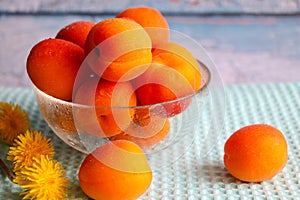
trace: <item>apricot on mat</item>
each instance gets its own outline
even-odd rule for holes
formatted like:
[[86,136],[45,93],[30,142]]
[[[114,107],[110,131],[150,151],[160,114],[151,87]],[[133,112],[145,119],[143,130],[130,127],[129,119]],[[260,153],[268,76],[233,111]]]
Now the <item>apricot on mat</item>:
[[87,156],[82,163],[78,174],[80,185],[85,194],[96,200],[122,200],[129,199],[131,200],[136,199],[146,192],[152,181],[152,172],[145,155],[141,148],[135,143],[125,140],[116,140],[107,143],[99,147]]
[[280,172],[286,164],[288,157],[288,146],[283,134],[275,127],[265,124],[252,124],[254,125],[249,125],[242,128],[233,133],[227,140],[224,147],[224,164],[228,171],[236,178],[248,182],[258,182],[270,179]]

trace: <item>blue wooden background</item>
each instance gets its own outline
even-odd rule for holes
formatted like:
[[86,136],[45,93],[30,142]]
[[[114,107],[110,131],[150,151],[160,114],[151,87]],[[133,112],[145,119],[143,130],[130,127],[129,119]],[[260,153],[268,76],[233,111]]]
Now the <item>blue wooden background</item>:
[[193,38],[203,46],[214,61],[225,85],[249,83],[284,82],[300,82],[300,0],[221,0],[167,0],[163,1],[147,0],[124,0],[120,1],[112,0],[104,0],[100,1],[92,0],[25,0],[0,0],[0,87],[30,87],[25,68],[26,57],[34,44],[43,39],[56,36],[57,31],[69,23],[79,20],[91,20],[96,22],[106,18],[113,17],[118,12],[130,6],[147,5],[158,9],[164,13],[172,29],[183,33]]
[[64,12],[71,13],[69,12],[78,13],[114,13],[131,6],[145,5],[159,8],[162,12],[172,14],[190,14],[209,13],[213,14],[218,13],[255,13],[284,14],[291,13],[295,14],[300,12],[300,0],[63,0],[8,0],[0,0],[0,12],[26,12],[30,13],[39,12]]

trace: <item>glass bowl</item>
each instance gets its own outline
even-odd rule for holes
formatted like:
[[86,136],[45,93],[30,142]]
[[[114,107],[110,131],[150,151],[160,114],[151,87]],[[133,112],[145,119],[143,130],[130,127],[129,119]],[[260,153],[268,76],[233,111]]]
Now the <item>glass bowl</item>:
[[[172,163],[182,156],[190,147],[194,140],[196,135],[202,134],[204,138],[213,132],[212,137],[215,137],[222,125],[223,113],[222,109],[224,96],[221,81],[212,61],[201,46],[196,42],[185,35],[175,31],[171,31],[170,40],[177,42],[191,51],[196,59],[198,60],[202,77],[201,89],[194,93],[171,101],[143,106],[115,107],[98,107],[85,105],[77,103],[64,101],[56,98],[45,93],[33,84],[32,84],[40,111],[48,125],[59,138],[67,144],[77,150],[87,154],[91,152],[101,145],[111,140],[120,139],[119,136],[106,135],[98,119],[99,113],[109,109],[113,116],[116,122],[121,128],[125,118],[129,116],[130,125],[132,132],[128,126],[123,130],[125,133],[130,132],[130,140],[140,145],[143,149],[153,169],[159,169]],[[199,127],[202,123],[200,119],[204,105],[210,107],[213,112],[219,112],[219,114],[210,114],[209,124],[211,125],[206,132],[199,131]],[[182,112],[174,114],[167,113],[167,108],[177,104],[181,106]],[[155,135],[167,126],[167,133],[156,139]],[[175,155],[167,160],[161,159],[165,155]],[[206,152],[208,147],[203,147]],[[220,90],[214,88],[222,88]]]
[[[199,113],[201,112],[199,107],[204,100],[208,96],[207,85],[210,79],[210,73],[207,67],[202,64],[201,69],[203,79],[201,89],[194,94],[171,101],[143,106],[121,107],[110,108],[115,115],[118,116],[123,113],[142,113],[138,115],[145,118],[145,121],[150,120],[151,122],[146,125],[141,125],[139,121],[136,123],[132,122],[136,130],[133,141],[141,145],[145,153],[150,156],[157,156],[164,151],[168,151],[168,148],[174,145],[181,145],[182,152],[189,147],[193,140],[199,124]],[[77,150],[87,154],[91,152],[99,146],[115,138],[114,136],[110,137],[99,133],[103,132],[96,119],[96,111],[108,108],[83,105],[62,100],[49,95],[39,89],[39,88],[32,84],[37,102],[41,113],[46,122],[56,135],[67,144]],[[160,130],[167,122],[168,121],[170,129],[165,137],[160,142],[147,142],[147,137],[151,137],[155,133]],[[167,116],[165,108],[175,103],[180,103],[184,110],[179,114],[172,116]],[[144,131],[151,134],[146,136],[141,135]],[[141,140],[134,141],[134,138],[140,138]],[[81,123],[85,118],[86,122]],[[143,146],[143,140],[145,144]]]

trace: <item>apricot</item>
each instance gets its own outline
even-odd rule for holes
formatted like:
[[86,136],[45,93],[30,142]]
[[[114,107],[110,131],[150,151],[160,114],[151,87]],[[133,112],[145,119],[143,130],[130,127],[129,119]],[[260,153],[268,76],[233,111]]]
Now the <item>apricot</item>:
[[74,43],[78,45],[83,48],[85,44],[86,38],[88,34],[91,29],[95,24],[95,22],[87,21],[76,21],[64,27],[57,33],[56,38],[61,39],[63,39]]
[[[118,139],[128,140],[133,142],[137,144],[141,147],[143,148],[150,147],[158,143],[164,139],[165,139],[168,134],[170,130],[170,123],[168,119],[165,119],[159,118],[156,120],[152,120],[155,121],[151,123],[146,126],[147,127],[139,126],[136,124],[132,123],[124,132],[113,137],[112,140],[120,140]],[[154,123],[160,120],[159,124],[163,123],[163,126],[158,130],[157,124]]]
[[26,65],[28,74],[33,84],[41,90],[46,93],[54,97],[67,101],[71,101],[72,99],[73,87],[76,77],[78,71],[84,59],[85,55],[83,49],[77,45],[71,42],[60,39],[45,39],[34,46],[31,50],[28,56]]
[[146,192],[146,191],[151,184],[152,178],[152,172],[145,155],[141,148],[135,143],[125,140],[116,140],[107,143],[99,147],[87,156],[81,164],[78,175],[80,186],[85,194],[96,200],[122,200],[129,199],[131,200],[136,199]]
[[228,171],[236,178],[248,182],[258,182],[270,179],[280,172],[284,167],[288,159],[288,150],[287,143],[282,133],[275,127],[265,124],[253,124],[242,128],[233,133],[227,140],[224,147],[224,164]]
[[85,52],[87,56],[86,61],[94,72],[104,79],[115,82],[120,81],[127,81],[136,77],[145,71],[151,63],[152,56],[151,49],[152,47],[150,38],[145,30],[137,23],[131,20],[119,18],[113,18],[101,21],[92,28],[87,37],[85,47]]
[[134,110],[127,107],[136,106],[136,97],[130,82],[122,82],[118,83],[109,81],[96,77],[92,78],[81,85],[76,92],[73,101],[78,104],[89,105],[86,107],[77,107],[73,108],[77,128],[89,134],[105,137],[109,137],[120,133],[128,127],[132,119],[134,114]]
[[139,102],[143,105],[155,104],[175,100],[183,97],[183,99],[179,101],[165,104],[166,113],[169,117],[180,113],[187,108],[191,101],[191,98],[184,98],[185,97],[194,93],[201,88],[201,75],[198,62],[196,60],[188,50],[180,45],[175,43],[165,43],[153,50],[153,58],[151,66],[140,76],[134,80],[137,95]]
[[163,42],[167,42],[169,39],[170,35],[168,22],[167,21],[160,11],[154,8],[143,6],[139,6],[141,7],[132,7],[125,10],[116,15],[117,18],[128,18],[133,20],[140,24],[141,26],[145,28],[145,29],[149,35],[152,41],[152,46],[155,47],[161,43]]

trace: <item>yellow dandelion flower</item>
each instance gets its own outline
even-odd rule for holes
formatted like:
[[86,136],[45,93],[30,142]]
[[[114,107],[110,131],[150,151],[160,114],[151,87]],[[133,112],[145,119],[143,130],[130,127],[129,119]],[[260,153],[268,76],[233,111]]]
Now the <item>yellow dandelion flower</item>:
[[66,174],[62,167],[62,165],[58,162],[49,158],[50,157],[42,155],[38,158],[34,157],[33,160],[35,161],[33,165],[25,167],[16,173],[16,177],[14,180],[14,182],[20,185],[25,191],[21,192],[20,195],[24,195],[22,199],[28,199],[51,200],[58,200],[63,199],[67,197],[68,181]]
[[41,132],[35,131],[31,131],[27,130],[24,134],[19,135],[13,144],[10,148],[8,152],[7,160],[11,161],[12,163],[12,168],[14,172],[18,171],[22,168],[28,166],[32,166],[34,162],[33,158],[36,157],[40,157],[40,155],[46,155],[52,158],[54,154],[54,150],[53,145],[50,139],[43,136]]
[[0,102],[0,141],[1,141],[10,145],[12,144],[14,140],[18,135],[23,133],[28,129],[30,128],[30,123],[28,115],[19,105],[10,103],[2,102]]

